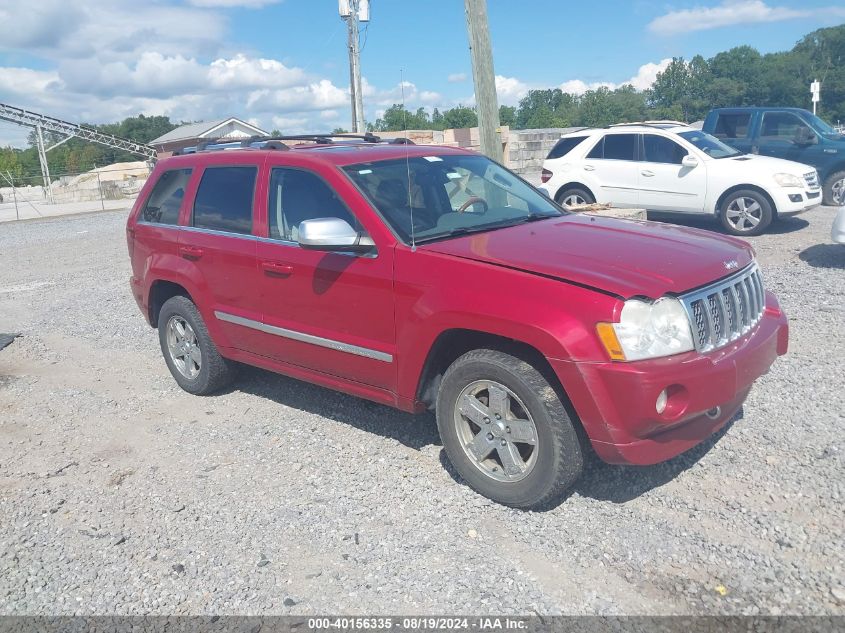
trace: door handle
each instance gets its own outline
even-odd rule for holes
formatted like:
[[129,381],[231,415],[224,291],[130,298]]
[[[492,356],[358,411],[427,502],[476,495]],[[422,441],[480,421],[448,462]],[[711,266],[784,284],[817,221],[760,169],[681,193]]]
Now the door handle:
[[203,249],[193,246],[183,245],[179,247],[179,251],[183,258],[191,260],[196,260],[202,257],[203,253]]
[[261,266],[265,273],[266,274],[274,276],[288,276],[292,274],[294,269],[292,265],[287,263],[270,261],[261,261]]
[[652,177],[655,175],[654,172],[653,172],[649,170],[644,170],[640,172],[642,173],[641,174],[646,177]]
[[583,169],[586,171],[594,171],[595,169],[595,167],[591,165],[584,165]]

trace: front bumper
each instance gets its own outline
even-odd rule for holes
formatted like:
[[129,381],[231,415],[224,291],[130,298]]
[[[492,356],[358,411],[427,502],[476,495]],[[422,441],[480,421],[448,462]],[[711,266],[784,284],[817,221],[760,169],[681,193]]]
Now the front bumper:
[[833,242],[845,244],[845,206],[839,208],[833,222],[831,233],[831,238]]
[[820,205],[822,201],[822,194],[820,188],[815,189],[781,188],[779,187],[771,190],[771,192],[778,216],[790,216],[802,213]]
[[[660,462],[675,456],[695,446],[725,425],[742,405],[755,380],[766,373],[777,357],[786,353],[788,341],[788,323],[774,296],[767,292],[765,313],[755,329],[727,346],[706,354],[690,352],[672,357],[634,362],[579,362],[551,360],[552,365],[565,388],[597,454],[608,463],[648,465]],[[655,403],[661,391],[669,388],[670,404],[662,415],[657,414]]]

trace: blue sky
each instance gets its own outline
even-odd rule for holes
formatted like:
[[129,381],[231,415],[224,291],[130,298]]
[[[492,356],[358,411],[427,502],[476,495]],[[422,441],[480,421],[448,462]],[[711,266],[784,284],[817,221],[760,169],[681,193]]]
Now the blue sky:
[[[167,115],[174,120],[202,120],[234,115],[270,129],[275,127],[291,133],[349,127],[348,78],[345,23],[338,17],[337,0],[151,0],[139,3],[134,0],[2,0],[0,22],[6,26],[0,46],[0,101],[80,122],[109,122],[139,113]],[[500,103],[515,105],[530,88],[560,87],[577,93],[600,84],[613,86],[628,82],[645,89],[671,56],[710,55],[746,43],[764,52],[790,49],[801,36],[817,28],[845,22],[845,7],[831,0],[729,0],[598,2],[559,0],[487,0]],[[404,78],[407,107],[445,108],[474,102],[463,0],[372,0],[371,20],[362,36],[366,119],[373,120],[391,103],[400,102],[400,71]],[[0,144],[22,144],[27,131],[0,121]]]

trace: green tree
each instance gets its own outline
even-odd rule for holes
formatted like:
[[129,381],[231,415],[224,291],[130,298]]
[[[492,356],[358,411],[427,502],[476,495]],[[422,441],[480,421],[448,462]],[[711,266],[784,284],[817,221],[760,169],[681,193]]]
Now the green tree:
[[451,129],[477,127],[478,123],[477,115],[474,109],[463,106],[458,106],[448,110],[443,113],[443,121],[444,129]]
[[500,125],[512,127],[515,127],[517,119],[517,107],[502,105],[499,109],[499,113]]

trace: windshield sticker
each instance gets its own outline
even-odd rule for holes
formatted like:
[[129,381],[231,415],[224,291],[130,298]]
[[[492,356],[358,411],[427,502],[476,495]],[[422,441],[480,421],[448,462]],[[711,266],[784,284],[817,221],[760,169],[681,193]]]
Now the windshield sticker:
[[443,159],[439,157],[435,156],[424,156],[423,158],[428,161],[431,162],[442,162]]
[[360,170],[357,172],[361,175],[364,175],[371,174],[373,170],[369,169],[362,169],[364,170]]
[[445,175],[450,179],[458,179],[462,178],[461,174],[454,172],[450,172]]

